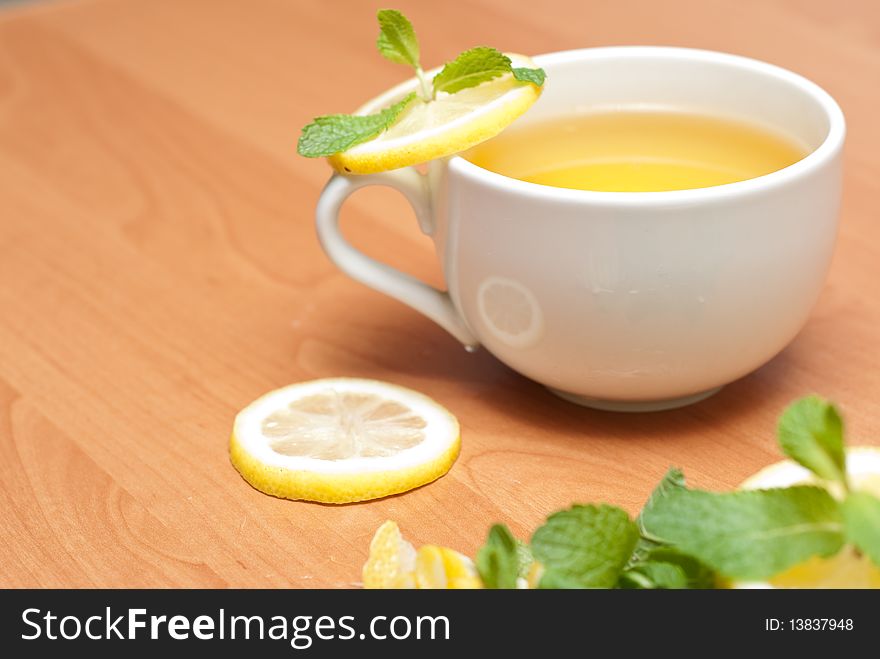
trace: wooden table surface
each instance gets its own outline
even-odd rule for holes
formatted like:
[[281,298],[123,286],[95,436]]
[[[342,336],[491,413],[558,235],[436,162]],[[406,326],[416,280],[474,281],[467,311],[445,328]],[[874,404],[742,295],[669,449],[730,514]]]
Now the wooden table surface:
[[[603,1],[566,0],[461,2],[329,0],[83,0],[18,6],[0,12],[0,550],[0,586],[344,587],[357,585],[371,534],[383,520],[393,517],[416,545],[431,541],[474,553],[491,522],[504,521],[524,537],[551,511],[575,501],[608,501],[634,512],[669,465],[680,465],[697,486],[727,489],[776,458],[775,419],[788,400],[816,391],[840,402],[852,442],[880,445],[880,120],[880,5],[872,1],[731,0]],[[529,53],[611,44],[666,44],[710,48],[764,59],[811,77],[838,98],[849,120],[842,227],[830,278],[809,323],[792,345],[771,363],[701,404],[673,412],[644,415],[601,414],[562,402],[482,352],[468,355],[451,337],[417,313],[346,278],[323,256],[314,234],[313,211],[328,166],[293,154],[299,128],[315,115],[350,110],[406,74],[374,53],[375,9],[389,3],[406,11],[419,32],[428,66],[478,43]],[[422,391],[448,406],[463,424],[463,454],[446,478],[416,491],[377,502],[336,507],[274,499],[248,487],[229,463],[226,444],[235,412],[268,390],[296,381],[331,376],[383,378]],[[435,284],[440,268],[405,203],[391,191],[368,190],[346,205],[344,225],[355,245]]]

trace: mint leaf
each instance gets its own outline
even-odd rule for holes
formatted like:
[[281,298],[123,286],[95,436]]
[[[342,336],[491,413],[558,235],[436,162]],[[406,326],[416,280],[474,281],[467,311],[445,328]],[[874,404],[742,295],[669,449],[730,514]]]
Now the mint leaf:
[[485,587],[491,589],[511,589],[516,588],[516,582],[521,570],[520,565],[520,544],[505,525],[498,524],[491,526],[486,543],[478,552],[476,556],[476,566]]
[[446,64],[442,70],[433,78],[434,95],[439,92],[454,93],[463,89],[475,86],[500,76],[511,71],[511,59],[494,48],[481,46],[473,48],[462,53],[454,60]]
[[682,470],[675,467],[668,469],[661,480],[654,489],[646,502],[640,515],[637,519],[641,532],[645,530],[642,521],[642,517],[649,512],[672,493],[686,490],[685,476]]
[[361,116],[340,114],[318,117],[310,124],[304,127],[298,141],[297,152],[304,157],[322,157],[345,151],[354,146],[372,138],[391,126],[405,108],[417,95],[412,93],[399,102],[375,114]]
[[688,580],[683,570],[677,565],[670,563],[649,561],[641,564],[624,572],[620,577],[619,587],[627,589],[683,589],[688,587]]
[[679,468],[670,468],[654,489],[649,497],[636,521],[641,536],[634,550],[629,562],[630,566],[644,559],[649,551],[659,546],[657,541],[649,537],[643,523],[645,512],[650,510],[662,499],[672,492],[686,488],[684,474]]
[[690,554],[727,577],[746,579],[765,579],[815,555],[828,556],[838,552],[843,543],[843,523],[839,504],[822,487],[798,486],[784,489],[746,491],[720,494],[696,490],[682,490],[669,493],[641,515],[643,526],[651,537],[674,546],[686,554]]
[[513,67],[512,70],[514,77],[517,81],[532,83],[539,87],[543,85],[546,77],[545,71],[541,68],[535,68],[533,69],[521,67]]
[[[656,582],[651,587],[660,587],[664,588],[679,587],[694,589],[715,588],[717,581],[715,572],[695,557],[684,553],[675,548],[663,545],[661,539],[653,537],[645,527],[645,518],[650,516],[653,510],[672,494],[687,490],[684,474],[681,469],[673,467],[669,469],[651,493],[636,521],[641,535],[627,566],[628,570],[639,570],[642,565],[658,563],[673,565],[679,568],[685,579],[685,586],[673,586],[671,581],[664,582],[666,586]],[[629,586],[644,588],[645,580],[652,576],[640,572],[636,576],[642,579],[642,585]],[[650,568],[656,570],[660,568]]]
[[554,514],[533,535],[531,545],[535,558],[543,564],[545,571],[540,584],[540,588],[609,588],[615,585],[632,552],[638,538],[638,530],[625,511],[619,508],[606,505],[577,505]]
[[843,425],[840,415],[833,405],[817,396],[809,396],[796,401],[785,410],[781,418],[778,429],[778,437],[784,453],[825,480],[840,482],[846,484],[846,472],[843,439]]
[[380,27],[380,32],[377,42],[377,48],[384,57],[392,62],[409,65],[415,68],[420,68],[420,53],[419,44],[413,27],[409,20],[400,12],[396,10],[378,10],[377,16]]
[[842,510],[847,541],[854,545],[869,558],[876,566],[880,567],[880,499],[865,492],[856,491],[848,495],[842,505]]
[[717,587],[719,581],[716,572],[696,558],[671,547],[660,547],[649,552],[646,558],[646,562],[658,562],[675,565],[682,571],[686,579],[686,589],[709,589]]

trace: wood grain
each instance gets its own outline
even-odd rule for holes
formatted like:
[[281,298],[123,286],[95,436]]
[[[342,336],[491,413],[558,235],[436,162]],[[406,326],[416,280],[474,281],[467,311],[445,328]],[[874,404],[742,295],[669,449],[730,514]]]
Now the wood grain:
[[[631,416],[586,411],[558,400],[483,353],[469,355],[440,329],[414,312],[345,278],[321,255],[312,226],[313,205],[328,174],[325,164],[294,157],[297,129],[314,115],[351,109],[405,74],[373,53],[373,14],[380,3],[371,1],[93,0],[19,6],[0,14],[0,516],[0,586],[349,586],[357,584],[369,537],[385,518],[395,518],[416,545],[432,541],[472,553],[495,520],[526,536],[550,511],[574,501],[605,500],[635,511],[669,464],[681,465],[695,485],[727,489],[776,457],[773,425],[790,399],[814,390],[841,402],[854,443],[880,444],[880,298],[880,229],[876,211],[880,190],[880,7],[872,2],[722,0],[610,1],[544,0],[541,13],[509,0],[445,3],[397,1],[420,31],[428,65],[479,42],[528,53],[598,45],[641,43],[705,47],[758,57],[799,71],[826,87],[841,103],[849,121],[844,208],[839,243],[828,284],[807,327],[783,355],[706,402],[677,412]],[[227,461],[227,439],[235,412],[266,390],[304,379],[339,375],[382,378],[418,389],[447,405],[462,420],[463,455],[448,476],[413,493],[365,504],[335,507],[273,499],[249,488]],[[438,283],[438,267],[404,202],[390,193],[366,191],[346,206],[345,229],[359,247],[421,277]]]

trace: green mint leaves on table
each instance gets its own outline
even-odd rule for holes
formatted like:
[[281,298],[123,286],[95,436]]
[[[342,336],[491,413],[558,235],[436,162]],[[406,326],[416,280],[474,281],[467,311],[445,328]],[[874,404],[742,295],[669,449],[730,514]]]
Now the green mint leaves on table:
[[554,514],[533,534],[531,545],[534,556],[545,568],[540,583],[540,588],[610,588],[615,586],[634,549],[639,537],[638,527],[621,508],[605,505],[577,505]]
[[645,527],[645,518],[665,499],[673,493],[686,490],[684,473],[679,468],[670,468],[652,492],[636,520],[640,536],[618,585],[623,588],[684,588],[697,589],[714,587],[718,580],[715,572],[696,558],[669,547],[651,536]]
[[516,539],[505,525],[497,524],[490,529],[486,543],[477,554],[475,562],[482,581],[487,588],[502,589],[515,589],[522,569],[522,543]]
[[847,481],[843,437],[843,426],[841,418],[835,407],[816,396],[808,396],[797,401],[789,406],[782,415],[778,430],[779,441],[785,454],[823,479],[842,483],[845,487]]
[[[400,11],[384,9],[377,13],[380,30],[376,45],[381,55],[390,61],[412,67],[420,83],[420,102],[429,103],[441,92],[452,94],[509,73],[519,82],[543,86],[546,74],[541,68],[532,69],[513,66],[509,58],[493,48],[480,46],[466,51],[450,62],[430,82],[421,66],[419,44],[412,24]],[[297,152],[304,157],[323,157],[342,152],[375,137],[393,125],[417,94],[413,94],[375,114],[363,116],[339,114],[318,117],[304,128],[298,142]]]
[[647,505],[640,518],[643,537],[672,546],[700,560],[730,579],[766,579],[814,556],[825,557],[836,554],[848,541],[880,567],[880,500],[864,492],[848,493],[842,419],[833,405],[814,395],[795,401],[784,411],[778,429],[780,446],[786,455],[811,471],[822,481],[843,485],[846,498],[841,503],[822,487],[806,486],[727,493],[717,493],[680,489],[658,499],[655,505]]
[[[659,546],[631,563],[621,575],[618,587],[625,588],[669,588],[706,589],[718,587],[720,580],[716,572],[698,559],[671,547]],[[669,571],[670,566],[678,569],[673,572]]]
[[772,576],[815,555],[828,556],[838,552],[843,543],[843,524],[838,504],[825,489],[817,487],[799,486],[789,488],[721,493],[692,490],[684,490],[672,493],[644,516],[643,524],[652,538],[658,538],[685,553],[695,557],[727,577],[742,579],[764,579]]
[[[717,493],[687,488],[682,470],[671,468],[655,488],[634,522],[624,510],[610,506],[578,505],[551,515],[532,537],[531,551],[543,569],[540,588],[713,588],[728,580],[767,579],[812,557],[829,557],[850,545],[880,568],[880,499],[868,493],[849,489],[841,418],[833,404],[813,395],[790,405],[783,414],[778,429],[780,447],[787,456],[813,472],[820,482],[835,485],[843,499],[835,498],[829,490],[817,485]],[[515,569],[516,541],[506,528],[495,526],[477,557],[477,566],[486,588],[512,588],[524,569]]]
[[654,489],[649,497],[636,521],[640,534],[640,538],[633,552],[629,565],[629,567],[644,559],[651,550],[657,547],[661,544],[651,538],[644,526],[644,517],[646,513],[651,511],[657,503],[673,492],[686,489],[684,473],[679,469],[674,467],[669,469]]

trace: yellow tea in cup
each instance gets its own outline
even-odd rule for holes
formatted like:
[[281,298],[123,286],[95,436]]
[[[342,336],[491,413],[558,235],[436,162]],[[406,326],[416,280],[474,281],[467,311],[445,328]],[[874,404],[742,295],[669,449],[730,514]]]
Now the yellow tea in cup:
[[465,152],[464,157],[479,166],[509,177],[549,186],[597,191],[643,192],[702,188],[736,182],[768,174],[793,164],[807,155],[807,149],[787,136],[759,125],[713,115],[670,110],[617,109],[579,114],[507,129],[498,136]]

